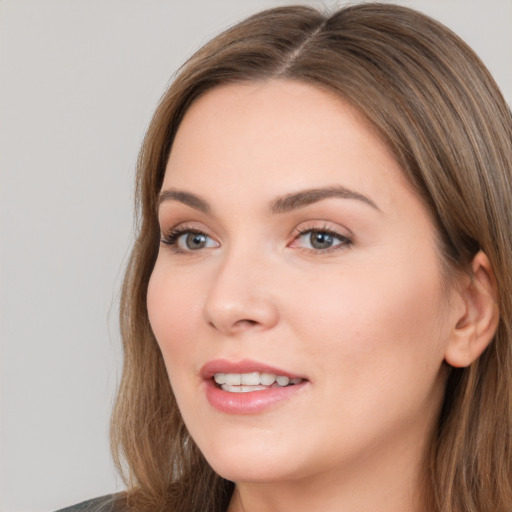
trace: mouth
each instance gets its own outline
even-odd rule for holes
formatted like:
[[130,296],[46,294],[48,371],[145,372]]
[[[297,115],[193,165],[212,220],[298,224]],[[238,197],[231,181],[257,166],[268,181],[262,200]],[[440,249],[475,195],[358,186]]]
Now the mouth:
[[277,389],[297,385],[302,383],[304,379],[299,377],[291,378],[286,375],[278,375],[274,373],[257,371],[246,373],[224,373],[218,372],[213,375],[213,379],[216,387],[224,391],[235,393],[244,393],[262,391],[270,389]]
[[217,359],[207,363],[201,368],[200,375],[205,385],[204,389],[209,402],[213,407],[221,412],[231,414],[247,414],[260,413],[275,408],[278,403],[290,400],[308,388],[309,380],[304,376],[259,362],[248,360],[244,360],[236,362],[222,359]]

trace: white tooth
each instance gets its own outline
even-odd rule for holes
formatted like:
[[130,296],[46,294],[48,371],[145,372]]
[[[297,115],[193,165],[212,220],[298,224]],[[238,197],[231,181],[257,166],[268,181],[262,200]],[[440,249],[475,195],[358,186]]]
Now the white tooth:
[[260,376],[260,383],[263,385],[268,386],[272,385],[275,381],[276,379],[276,375],[269,373],[261,373]]
[[292,384],[298,384],[302,382],[302,379],[300,378],[294,378],[296,379],[291,379],[290,382]]
[[246,373],[241,375],[241,384],[244,385],[256,386],[260,384],[260,376],[259,372],[253,372],[251,373]]
[[288,377],[284,376],[277,376],[276,379],[278,385],[281,386],[286,386],[289,384],[290,380]]
[[242,392],[242,387],[240,386],[233,385],[233,386],[226,384],[225,384],[221,386],[221,389],[224,391],[234,392],[237,393]]
[[214,379],[217,384],[221,385],[226,383],[226,374],[222,373],[217,373],[214,375]]
[[232,386],[239,385],[237,386],[241,385],[241,374],[225,374],[225,383]]
[[242,392],[250,392],[255,391],[266,390],[267,388],[266,386],[256,385],[254,386],[241,386]]
[[269,389],[265,386],[258,385],[252,386],[232,386],[225,384],[221,386],[221,390],[236,393],[244,393],[263,390]]

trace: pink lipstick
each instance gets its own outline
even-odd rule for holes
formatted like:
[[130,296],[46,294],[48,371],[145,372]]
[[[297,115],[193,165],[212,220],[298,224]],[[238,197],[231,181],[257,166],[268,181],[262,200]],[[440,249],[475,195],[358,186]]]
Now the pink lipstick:
[[305,377],[271,366],[251,360],[244,360],[235,362],[221,359],[217,359],[209,362],[201,368],[200,374],[205,384],[206,397],[211,405],[221,412],[229,414],[252,414],[262,412],[277,403],[291,398],[304,389],[308,381]]

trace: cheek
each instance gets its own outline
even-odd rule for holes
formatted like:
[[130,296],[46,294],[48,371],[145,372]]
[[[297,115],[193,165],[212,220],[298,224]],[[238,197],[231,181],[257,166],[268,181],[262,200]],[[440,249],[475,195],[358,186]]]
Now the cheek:
[[182,279],[184,272],[178,280],[176,270],[168,268],[158,260],[148,284],[147,301],[148,315],[152,329],[162,354],[172,388],[180,410],[184,417],[195,414],[197,396],[194,392],[201,379],[194,380],[191,388],[191,361],[196,361],[200,353],[200,345],[193,342],[199,338],[197,328],[201,305],[200,298],[192,280]]
[[356,447],[362,438],[376,438],[383,433],[391,435],[404,431],[404,425],[414,425],[418,431],[434,417],[439,406],[444,386],[442,363],[444,356],[444,343],[448,330],[441,313],[443,297],[441,289],[432,278],[423,278],[416,268],[407,269],[402,266],[399,271],[359,273],[355,271],[347,273],[325,292],[322,300],[312,300],[306,305],[297,306],[294,315],[295,321],[294,336],[302,341],[302,349],[305,357],[310,363],[316,388],[324,398],[313,405],[310,413],[313,417],[322,418],[330,428],[338,424],[340,446],[352,445]]
[[[305,340],[304,350],[312,360],[322,358],[335,371],[336,366],[350,380],[373,373],[374,379],[395,381],[399,375],[410,378],[411,373],[422,371],[435,375],[443,360],[444,346],[449,330],[442,313],[444,298],[438,275],[437,261],[433,260],[428,267],[421,268],[415,265],[399,265],[382,271],[382,265],[363,265],[364,273],[353,268],[336,276],[331,275],[324,281],[316,280],[314,298],[305,304],[298,301],[294,315],[296,328],[295,335]],[[298,297],[305,296],[298,289],[292,294]]]
[[181,280],[177,282],[169,276],[173,274],[157,261],[149,282],[147,296],[147,304],[149,320],[153,331],[161,350],[168,369],[170,364],[178,366],[181,361],[191,348],[187,340],[194,339],[194,332],[197,327],[197,318],[201,305],[192,282],[189,287]]

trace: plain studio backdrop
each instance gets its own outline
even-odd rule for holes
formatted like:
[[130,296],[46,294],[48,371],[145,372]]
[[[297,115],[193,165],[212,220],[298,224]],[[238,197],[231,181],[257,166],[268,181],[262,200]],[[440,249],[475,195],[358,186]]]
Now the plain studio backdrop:
[[[221,30],[255,11],[290,2],[261,0],[0,0],[0,264],[1,405],[0,434],[0,511],[5,512],[48,512],[85,499],[123,489],[110,461],[108,437],[109,414],[121,366],[121,355],[117,321],[119,290],[132,236],[133,177],[137,152],[153,110],[174,72],[189,55]],[[450,26],[472,46],[494,74],[510,105],[512,98],[512,0],[413,0],[397,2],[422,10]],[[308,2],[312,5],[343,5],[343,1]]]

